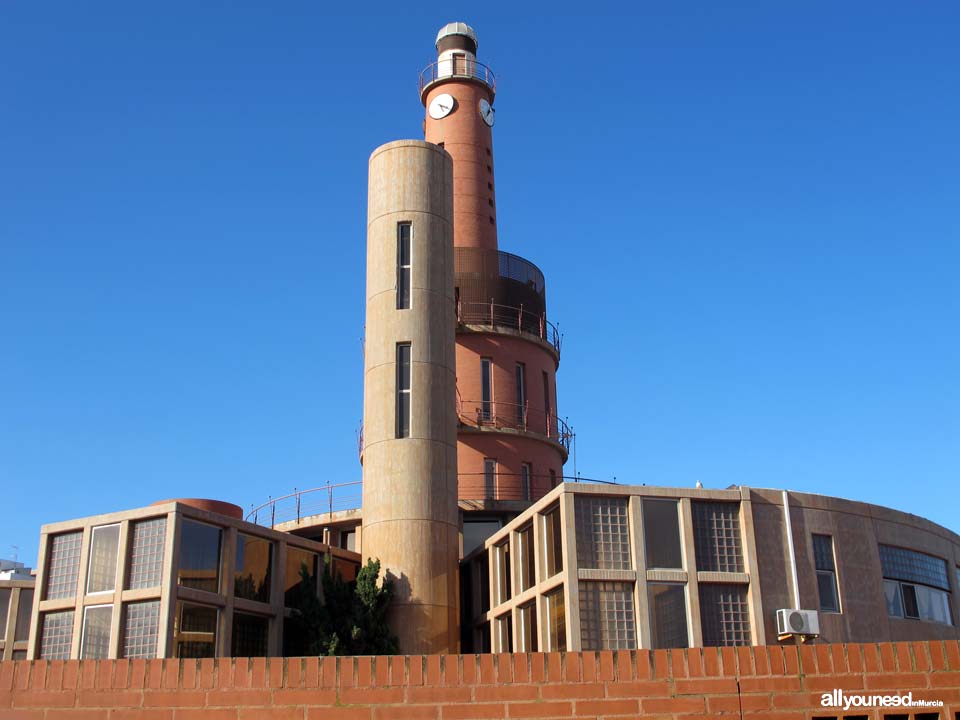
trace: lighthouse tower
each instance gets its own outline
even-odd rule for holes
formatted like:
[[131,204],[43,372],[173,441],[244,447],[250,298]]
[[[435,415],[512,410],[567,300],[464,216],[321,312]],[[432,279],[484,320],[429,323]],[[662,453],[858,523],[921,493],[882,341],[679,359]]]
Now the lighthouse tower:
[[463,551],[468,552],[472,543],[560,482],[572,435],[556,411],[556,375],[561,347],[556,329],[547,319],[545,281],[540,269],[524,258],[499,250],[492,136],[496,121],[494,73],[477,59],[478,38],[472,27],[459,21],[442,27],[436,38],[437,59],[420,74],[421,100],[426,109],[425,140],[444,149],[453,159],[454,291],[457,317],[456,338],[458,494],[463,514]]

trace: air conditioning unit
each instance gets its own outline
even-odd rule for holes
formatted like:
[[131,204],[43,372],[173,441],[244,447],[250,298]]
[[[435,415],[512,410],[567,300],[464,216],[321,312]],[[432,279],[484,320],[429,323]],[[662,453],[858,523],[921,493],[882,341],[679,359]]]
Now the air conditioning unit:
[[819,620],[817,611],[809,610],[779,609],[776,614],[777,620],[778,636],[784,636],[788,635],[819,636]]

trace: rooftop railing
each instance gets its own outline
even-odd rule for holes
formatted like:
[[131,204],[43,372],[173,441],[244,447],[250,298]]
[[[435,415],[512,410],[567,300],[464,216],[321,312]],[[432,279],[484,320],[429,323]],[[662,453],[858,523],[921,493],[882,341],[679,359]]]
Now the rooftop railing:
[[546,314],[526,311],[522,304],[518,307],[491,302],[480,302],[460,301],[457,305],[457,319],[459,324],[488,326],[492,328],[506,328],[533,335],[552,345],[558,356],[560,352],[562,336],[557,327],[546,319]]
[[463,78],[479,80],[486,84],[492,91],[496,92],[496,78],[491,69],[485,65],[473,59],[460,56],[455,56],[439,60],[432,63],[422,70],[419,77],[419,89],[422,96],[427,87],[437,81],[456,78]]
[[458,413],[461,423],[473,427],[499,429],[508,429],[537,434],[558,442],[568,452],[574,434],[565,421],[561,419],[552,411],[534,409],[530,408],[529,402],[523,404],[478,400],[458,400]]

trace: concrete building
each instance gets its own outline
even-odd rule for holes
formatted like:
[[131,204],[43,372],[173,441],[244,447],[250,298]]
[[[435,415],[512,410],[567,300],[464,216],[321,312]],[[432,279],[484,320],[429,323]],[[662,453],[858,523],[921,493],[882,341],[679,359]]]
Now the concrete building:
[[304,653],[295,625],[287,621],[297,610],[303,581],[319,592],[320,573],[326,568],[352,581],[360,564],[359,555],[243,521],[240,507],[213,500],[183,500],[164,501],[147,507],[46,525],[41,530],[37,588],[33,598],[27,657],[34,659],[80,659],[295,655]]
[[0,660],[14,660],[27,658],[28,643],[35,581],[30,568],[14,560],[0,559]]

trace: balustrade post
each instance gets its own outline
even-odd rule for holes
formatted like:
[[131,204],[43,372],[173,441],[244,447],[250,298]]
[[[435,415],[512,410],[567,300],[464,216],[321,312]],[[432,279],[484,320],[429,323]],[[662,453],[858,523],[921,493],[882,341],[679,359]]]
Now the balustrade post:
[[296,487],[294,490],[296,501],[296,511],[297,523],[299,524],[301,517],[301,496]]

